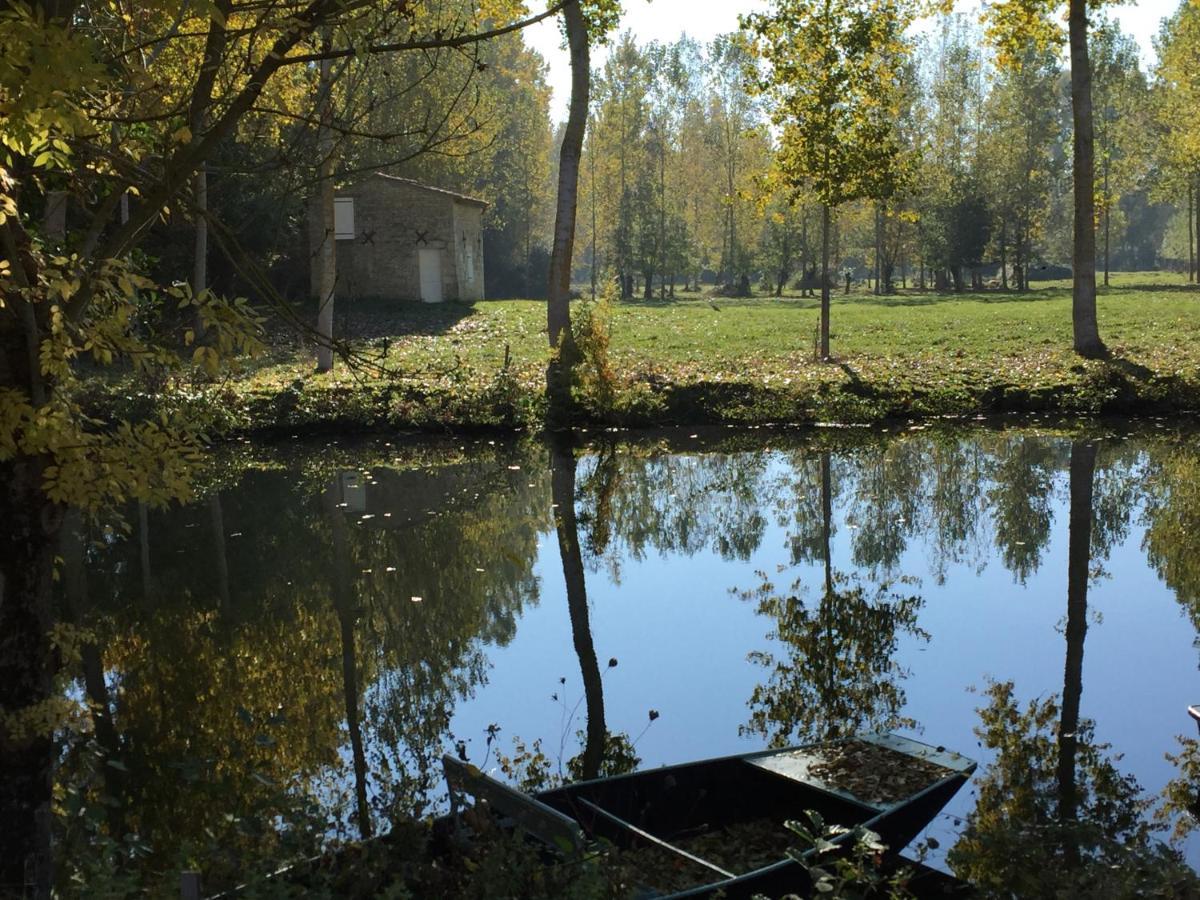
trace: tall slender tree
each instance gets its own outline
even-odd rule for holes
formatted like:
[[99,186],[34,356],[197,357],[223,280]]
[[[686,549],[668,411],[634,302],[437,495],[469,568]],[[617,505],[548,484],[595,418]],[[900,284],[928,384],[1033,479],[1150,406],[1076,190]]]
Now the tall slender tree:
[[755,83],[771,102],[773,120],[781,130],[778,165],[796,189],[807,188],[822,206],[820,357],[830,361],[830,245],[833,210],[851,200],[889,196],[900,177],[902,150],[895,126],[900,99],[898,70],[908,50],[905,33],[914,16],[913,7],[905,0],[775,0],[767,12],[746,17],[744,23],[757,37],[757,50],[767,67]]
[[[1095,134],[1092,89],[1092,72],[1089,51],[1088,0],[1067,0],[1067,10],[1072,132],[1072,185],[1074,209],[1072,251],[1073,277],[1072,304],[1073,347],[1076,353],[1086,358],[1106,358],[1108,351],[1099,334],[1096,299]],[[1062,43],[1062,29],[1052,18],[1061,5],[1059,0],[1002,0],[988,7],[985,13],[990,38],[996,47],[1000,65],[1020,66],[1023,50],[1031,45],[1044,48]]]
[[570,308],[570,282],[575,235],[580,163],[590,103],[590,45],[594,36],[601,40],[619,15],[619,4],[614,0],[567,0],[562,9],[563,25],[570,53],[572,84],[568,121],[561,143],[555,224],[550,265],[547,310],[548,336],[552,354],[547,370],[547,394],[551,423],[563,423],[570,417],[572,370],[577,361],[578,351],[571,331]]

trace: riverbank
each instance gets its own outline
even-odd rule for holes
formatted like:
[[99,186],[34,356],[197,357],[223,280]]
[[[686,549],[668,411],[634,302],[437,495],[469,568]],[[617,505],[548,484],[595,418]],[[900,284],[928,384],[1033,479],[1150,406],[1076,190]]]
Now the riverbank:
[[[832,309],[834,363],[814,361],[817,300],[810,298],[686,298],[618,303],[608,312],[610,382],[606,393],[587,398],[588,425],[623,426],[838,422],[848,424],[1005,414],[1179,416],[1200,411],[1200,289],[1188,287],[1176,275],[1120,275],[1099,297],[1100,329],[1114,356],[1108,361],[1084,361],[1071,352],[1070,285],[1057,282],[1029,293],[838,295]],[[215,414],[214,431],[224,433],[283,431],[291,433],[389,428],[537,428],[543,416],[542,381],[547,356],[543,302],[485,301],[472,304],[341,304],[337,332],[349,339],[353,361],[340,361],[332,374],[315,374],[310,346],[280,328],[270,353],[221,385],[199,386],[190,398]]]

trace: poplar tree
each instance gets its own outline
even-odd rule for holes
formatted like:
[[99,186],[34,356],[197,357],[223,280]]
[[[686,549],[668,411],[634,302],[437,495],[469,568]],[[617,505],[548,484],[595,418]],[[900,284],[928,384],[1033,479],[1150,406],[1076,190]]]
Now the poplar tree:
[[907,0],[774,0],[768,12],[745,17],[743,24],[755,34],[757,51],[765,65],[755,84],[771,103],[773,121],[780,130],[779,169],[795,191],[808,190],[822,207],[820,357],[830,360],[830,229],[833,212],[841,204],[860,199],[883,199],[893,193],[904,172],[904,157],[896,126],[900,101],[900,70],[909,49],[904,34],[915,13]]
[[572,406],[571,385],[573,370],[579,355],[571,330],[570,311],[570,279],[575,237],[580,163],[590,105],[591,80],[590,47],[593,41],[602,41],[620,17],[619,0],[569,0],[562,6],[563,28],[570,53],[572,81],[568,119],[560,149],[555,221],[548,283],[547,330],[552,356],[547,369],[547,394],[550,422],[563,425],[569,418]]
[[[1099,334],[1096,306],[1096,261],[1095,134],[1092,93],[1092,70],[1089,53],[1088,0],[1068,0],[1067,8],[1072,124],[1072,175],[1074,200],[1072,321],[1074,351],[1085,358],[1105,358],[1109,353]],[[1043,48],[1062,43],[1062,30],[1053,18],[1062,5],[1058,0],[1000,0],[988,8],[985,14],[989,37],[998,50],[998,60],[1001,66],[1019,66],[1023,50],[1031,45]]]
[[1162,176],[1161,193],[1177,197],[1188,196],[1189,280],[1194,270],[1193,232],[1200,228],[1199,206],[1194,202],[1195,190],[1200,181],[1200,131],[1196,127],[1197,114],[1200,109],[1200,8],[1184,2],[1173,16],[1165,20],[1156,43],[1159,59],[1156,75],[1154,113],[1158,128],[1157,157]]

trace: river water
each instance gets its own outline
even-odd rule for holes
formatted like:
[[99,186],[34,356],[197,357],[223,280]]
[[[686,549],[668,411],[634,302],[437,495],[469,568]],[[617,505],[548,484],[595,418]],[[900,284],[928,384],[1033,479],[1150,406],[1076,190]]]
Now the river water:
[[[605,771],[677,762],[868,730],[893,729],[978,759],[978,774],[924,834],[934,864],[1016,883],[1005,867],[1022,854],[1033,861],[1064,814],[1085,828],[1084,855],[1110,866],[1119,846],[1151,847],[1192,823],[1181,812],[1198,769],[1168,758],[1196,728],[1185,708],[1200,701],[1200,446],[1189,431],[1153,422],[1134,432],[1113,428],[1074,434],[1048,428],[671,432],[658,435],[592,434],[577,448],[487,437],[241,445],[226,449],[193,504],[167,510],[128,509],[120,520],[73,526],[64,542],[60,618],[69,632],[54,852],[60,885],[99,879],[111,855],[135,849],[122,878],[169,885],[181,866],[199,868],[214,889],[333,839],[381,832],[393,819],[441,809],[440,755],[455,750],[501,777],[555,779],[576,768],[590,720],[610,733]],[[1195,844],[1184,835],[1179,852],[1195,865]],[[1159,811],[1165,830],[1145,834]]]

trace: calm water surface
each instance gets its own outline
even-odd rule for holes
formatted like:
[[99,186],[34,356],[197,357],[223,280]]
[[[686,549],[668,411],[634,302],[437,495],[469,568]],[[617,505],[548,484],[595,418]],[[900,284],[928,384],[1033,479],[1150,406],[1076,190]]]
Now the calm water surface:
[[[198,863],[212,887],[327,840],[386,830],[392,817],[436,811],[441,801],[440,754],[459,748],[475,763],[522,778],[531,752],[552,778],[566,772],[600,722],[618,759],[650,766],[889,727],[979,759],[980,772],[930,828],[937,863],[988,872],[978,836],[1024,815],[1040,821],[1059,807],[1069,753],[1075,814],[1116,843],[1130,840],[1115,808],[1150,819],[1168,786],[1190,791],[1176,736],[1196,733],[1185,707],[1200,700],[1200,447],[1190,433],[1155,427],[1074,437],[1034,430],[689,434],[598,442],[573,451],[528,441],[452,440],[244,447],[230,453],[195,504],[166,511],[130,509],[123,525],[81,527],[64,547],[63,620],[83,629],[67,659],[76,721],[63,731],[56,838],[60,882],[87,877],[108,834],[135,834],[142,877],[170,879],[184,858]],[[1194,865],[1200,858],[1187,838],[1180,847]],[[587,601],[566,586],[581,575]]]

